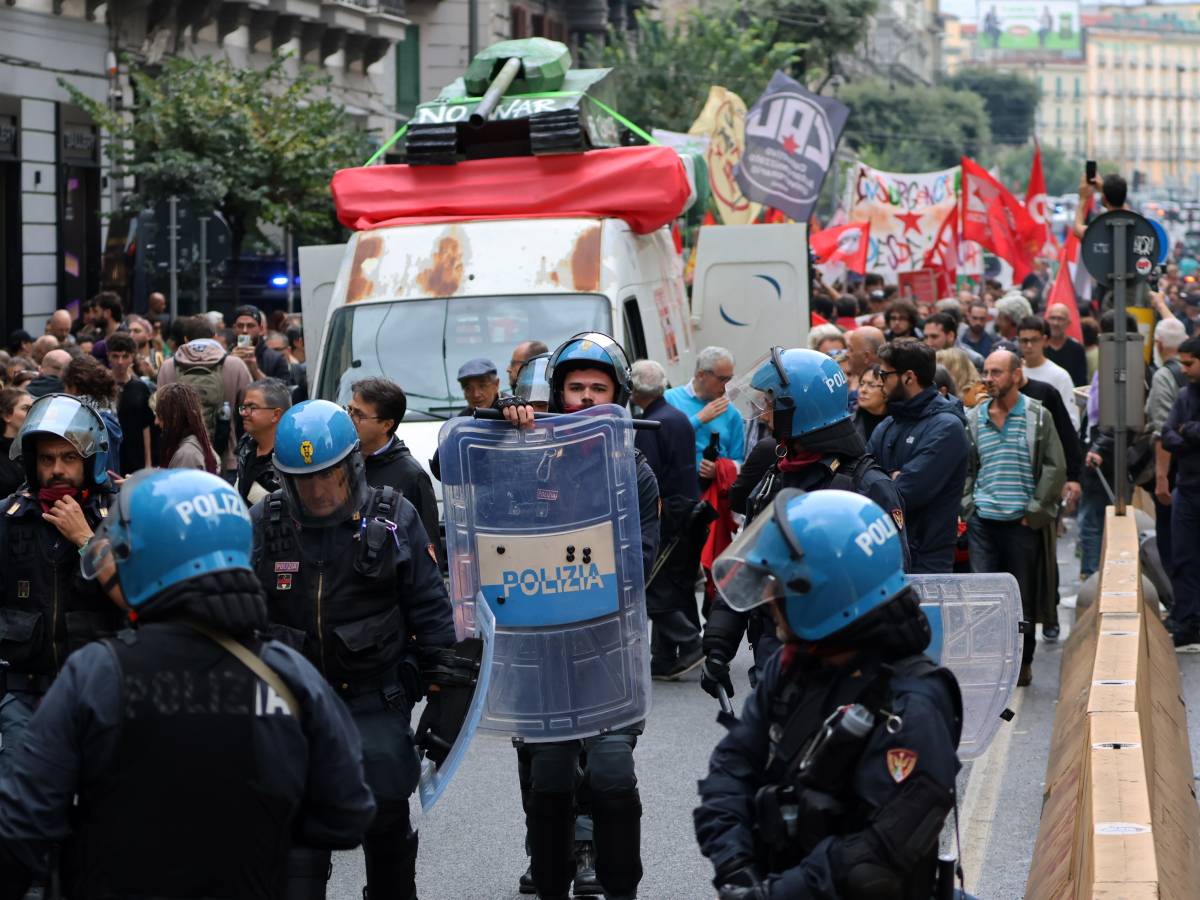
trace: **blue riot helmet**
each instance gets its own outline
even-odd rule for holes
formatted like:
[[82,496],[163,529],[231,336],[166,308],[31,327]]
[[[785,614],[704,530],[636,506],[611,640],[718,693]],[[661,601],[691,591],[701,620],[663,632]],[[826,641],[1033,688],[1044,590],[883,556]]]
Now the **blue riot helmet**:
[[324,527],[346,520],[362,509],[369,494],[356,430],[348,414],[339,406],[327,400],[312,400],[299,403],[286,411],[277,426],[273,460],[287,494],[293,514],[302,525]]
[[515,396],[539,411],[547,411],[550,403],[550,383],[547,375],[551,356],[549,352],[528,358],[519,370],[514,391]]
[[773,415],[772,434],[780,443],[798,437],[806,442],[827,443],[855,435],[849,411],[849,389],[847,380],[838,363],[827,355],[808,349],[786,349],[775,347],[742,378],[728,387],[731,400],[746,417],[756,418],[769,409]]
[[770,510],[764,512],[714,561],[713,574],[718,590],[731,608],[744,611],[770,601],[780,600],[791,630],[804,641],[817,642],[841,631],[906,589],[897,524],[878,504],[856,493],[828,489],[809,493],[787,488],[778,493]]
[[87,402],[66,394],[50,394],[39,398],[31,405],[24,422],[10,449],[10,459],[23,462],[27,486],[38,486],[37,467],[37,438],[43,436],[57,437],[69,442],[84,461],[84,488],[107,486],[109,482],[107,473],[109,440],[107,428],[96,409]]
[[562,393],[565,377],[570,371],[589,368],[597,368],[608,372],[614,381],[614,396],[612,403],[621,406],[626,405],[631,395],[631,371],[625,352],[612,337],[598,332],[586,332],[575,335],[557,348],[552,354],[547,367],[547,378],[551,386],[550,399],[551,410],[557,412],[566,411]]
[[234,569],[251,572],[252,525],[246,506],[237,491],[219,476],[193,469],[141,470],[124,483],[109,514],[82,552],[81,571],[86,578],[99,579],[108,590],[114,571],[127,604],[136,609],[170,587],[199,576]]

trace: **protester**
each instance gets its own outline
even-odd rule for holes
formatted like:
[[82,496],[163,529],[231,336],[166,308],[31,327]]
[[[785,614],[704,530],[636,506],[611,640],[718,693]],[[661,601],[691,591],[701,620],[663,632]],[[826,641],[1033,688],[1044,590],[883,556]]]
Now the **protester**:
[[810,330],[808,340],[809,348],[828,355],[835,350],[843,350],[847,349],[846,339],[842,331],[837,325],[826,323],[814,326]]
[[49,335],[42,335],[35,340],[32,346],[30,357],[35,364],[39,364],[47,353],[60,348],[60,343],[56,337]]
[[123,435],[119,460],[119,471],[126,476],[152,464],[151,437],[154,415],[150,407],[151,391],[142,380],[134,375],[133,369],[137,347],[132,335],[117,331],[108,340],[108,358],[111,372],[118,391],[116,411]]
[[740,464],[745,459],[745,440],[743,420],[726,395],[726,386],[734,374],[734,357],[726,348],[712,346],[704,348],[697,356],[694,376],[687,384],[665,391],[664,400],[687,415],[695,433],[695,455],[698,474],[701,481],[713,479],[715,467],[713,460],[705,458],[705,452],[714,441],[718,457],[731,460]]
[[10,451],[34,399],[28,392],[19,388],[8,387],[0,390],[0,421],[3,427],[0,437],[0,497],[6,497],[18,489],[25,482],[25,469],[19,461],[10,459]]
[[19,356],[28,357],[31,355],[34,338],[24,329],[16,329],[10,333],[7,346],[8,351],[13,358]]
[[1161,444],[1162,430],[1179,395],[1188,382],[1179,359],[1179,349],[1186,339],[1186,332],[1181,322],[1173,318],[1160,321],[1154,329],[1154,341],[1161,364],[1153,376],[1145,407],[1146,424],[1154,436],[1154,453],[1155,477],[1153,493],[1156,515],[1156,543],[1164,570],[1168,573],[1172,572],[1171,507],[1171,496],[1175,486],[1177,470],[1174,458]]
[[283,414],[291,405],[291,392],[286,384],[276,379],[262,379],[247,386],[237,410],[243,424],[244,432],[237,446],[237,475],[235,487],[249,508],[282,487],[272,461],[276,429]]
[[1171,574],[1174,599],[1167,621],[1176,649],[1180,651],[1200,652],[1200,569],[1195,560],[1197,536],[1200,531],[1200,336],[1181,343],[1177,358],[1189,384],[1182,389],[1161,431],[1162,445],[1176,463],[1176,484],[1171,496],[1172,569]]
[[1085,317],[1080,320],[1080,326],[1083,339],[1083,345],[1087,362],[1088,383],[1090,384],[1098,368],[1099,362],[1099,324],[1094,318]]
[[871,325],[863,325],[847,334],[848,379],[850,390],[851,406],[855,406],[860,380],[864,374],[879,364],[878,351],[885,341],[884,333]]
[[893,480],[903,500],[911,562],[909,571],[915,574],[947,574],[952,573],[959,507],[967,472],[967,441],[961,404],[941,397],[933,383],[936,367],[935,353],[929,345],[915,342],[887,343],[880,351],[881,363],[880,378],[888,400],[888,415],[874,430],[866,449]]
[[1032,307],[1027,299],[1018,291],[1011,291],[996,301],[995,312],[994,330],[997,338],[1018,342],[1018,326],[1022,320],[1033,315]]
[[1126,179],[1115,173],[1105,175],[1102,180],[1098,175],[1090,183],[1085,174],[1081,179],[1078,191],[1078,201],[1073,229],[1077,238],[1083,238],[1087,228],[1089,215],[1093,207],[1093,199],[1098,191],[1101,196],[1101,203],[1105,212],[1125,208],[1128,190]]
[[49,394],[63,392],[62,374],[71,360],[71,356],[67,351],[59,349],[50,351],[46,354],[37,370],[37,375],[28,385],[29,393],[36,398]]
[[134,371],[139,377],[146,377],[152,380],[156,379],[165,356],[161,348],[155,346],[155,336],[153,324],[143,317],[136,315],[126,316],[129,332],[136,345]]
[[996,338],[994,332],[989,332],[988,327],[990,323],[990,309],[985,302],[975,300],[969,304],[966,314],[966,327],[959,336],[958,344],[965,349],[970,349],[984,357],[990,354]]
[[123,431],[115,409],[116,384],[112,374],[106,367],[92,356],[82,355],[72,359],[63,372],[62,380],[64,393],[87,399],[99,414],[108,432],[107,464],[111,470],[120,464],[123,441]]
[[203,419],[199,395],[189,384],[169,383],[159,388],[155,395],[156,422],[162,431],[160,460],[163,468],[188,468],[199,469],[212,473],[218,473],[219,460],[213,451]]
[[89,352],[102,364],[107,365],[107,338],[118,331],[124,317],[123,305],[119,295],[111,291],[104,291],[96,296],[98,314],[96,323],[99,330],[99,337]]
[[869,442],[876,428],[887,416],[887,401],[879,366],[874,366],[863,374],[859,381],[858,401],[853,417],[853,426],[862,439],[864,446]]
[[1067,371],[1074,386],[1082,386],[1087,384],[1089,379],[1087,354],[1082,344],[1067,334],[1071,319],[1070,309],[1065,304],[1057,303],[1049,306],[1046,312],[1045,318],[1049,333],[1044,349],[1045,356],[1051,361]]
[[[266,330],[262,315],[256,306],[244,305],[235,309],[233,327],[238,339],[238,345],[231,352],[247,366],[251,380],[258,380],[269,377],[290,383],[290,369],[284,356],[268,347],[265,340]],[[249,341],[249,346],[243,346],[241,339],[244,335]]]
[[549,353],[549,349],[546,344],[538,340],[528,340],[517,345],[514,349],[506,371],[510,384],[510,390],[515,392],[519,373],[524,364],[533,357]]
[[[1044,597],[1054,593],[1056,559],[1045,551],[1047,529],[1053,531],[1065,477],[1063,452],[1051,420],[1040,403],[1019,393],[1020,364],[1016,354],[998,349],[985,360],[984,378],[990,397],[967,413],[969,442],[968,475],[963,491],[962,516],[967,522],[972,571],[979,573],[1008,572],[1018,580],[1026,621],[1035,622]],[[1036,638],[1031,628],[1025,635],[1018,686],[1030,685]]]
[[1031,379],[1049,384],[1059,392],[1074,428],[1078,430],[1080,423],[1080,413],[1074,398],[1074,386],[1070,374],[1064,369],[1048,359],[1044,351],[1050,332],[1047,322],[1038,316],[1027,316],[1019,322],[1018,329],[1019,341],[1025,376]]
[[499,396],[500,388],[496,365],[491,360],[483,358],[474,358],[461,365],[457,374],[457,379],[468,406],[458,414],[467,417],[475,409],[486,409],[494,406]]
[[69,343],[73,343],[71,331],[72,320],[70,312],[65,309],[58,309],[46,320],[45,333],[54,337],[58,340],[60,345],[65,346]]
[[887,328],[886,337],[889,342],[902,338],[922,338],[922,333],[918,327],[918,312],[916,306],[907,300],[897,300],[888,305],[886,315]]
[[964,347],[957,346],[951,348],[937,351],[936,360],[939,367],[944,367],[954,382],[956,396],[966,409],[972,408],[986,396],[986,387],[981,380],[979,372],[967,356]]
[[[943,350],[956,348],[958,329],[958,320],[956,316],[947,312],[938,312],[927,318],[924,324],[924,342],[936,352]],[[967,356],[972,365],[978,369],[982,367],[983,357],[971,348],[965,346],[957,348]]]

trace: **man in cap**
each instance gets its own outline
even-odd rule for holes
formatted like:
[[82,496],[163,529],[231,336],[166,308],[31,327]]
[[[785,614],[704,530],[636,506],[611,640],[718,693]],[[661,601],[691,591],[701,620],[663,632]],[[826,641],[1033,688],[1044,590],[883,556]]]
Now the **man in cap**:
[[474,358],[464,363],[458,370],[457,379],[468,405],[459,415],[469,416],[474,409],[485,409],[493,407],[499,396],[500,388],[496,364],[485,358]]

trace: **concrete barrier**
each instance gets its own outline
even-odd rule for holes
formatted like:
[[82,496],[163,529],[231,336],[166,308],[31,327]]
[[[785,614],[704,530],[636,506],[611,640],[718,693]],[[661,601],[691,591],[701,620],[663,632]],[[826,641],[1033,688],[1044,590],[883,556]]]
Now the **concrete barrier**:
[[1051,745],[1041,820],[1025,894],[1029,900],[1183,898],[1200,897],[1200,808],[1197,804],[1179,670],[1171,640],[1155,608],[1143,602],[1138,557],[1138,536],[1133,516],[1117,517],[1108,509],[1099,598],[1078,620],[1064,648],[1059,699]]

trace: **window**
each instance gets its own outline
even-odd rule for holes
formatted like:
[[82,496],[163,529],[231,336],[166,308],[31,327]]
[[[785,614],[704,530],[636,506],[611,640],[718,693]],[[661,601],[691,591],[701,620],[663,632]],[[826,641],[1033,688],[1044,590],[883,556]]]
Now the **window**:
[[624,348],[629,360],[634,361],[648,358],[647,346],[637,296],[632,296],[623,301],[625,331],[626,339]]
[[1081,97],[1081,79],[1078,77],[1074,77],[1074,97],[1078,99]]
[[514,39],[524,39],[532,36],[529,12],[525,7],[515,5],[510,8],[510,21],[511,37]]
[[1055,96],[1059,98],[1063,97],[1063,87],[1062,80],[1061,76],[1056,76],[1055,81]]
[[396,110],[405,115],[411,116],[420,102],[420,31],[418,25],[411,24],[406,27],[405,39],[397,43],[395,48],[396,78]]

